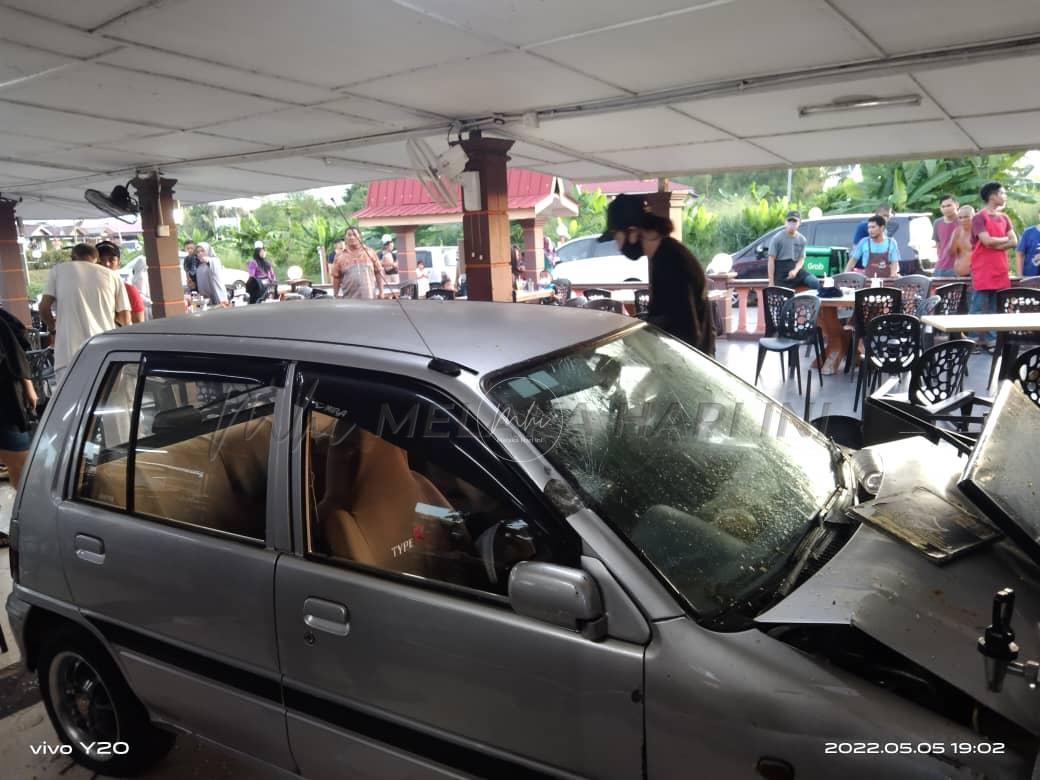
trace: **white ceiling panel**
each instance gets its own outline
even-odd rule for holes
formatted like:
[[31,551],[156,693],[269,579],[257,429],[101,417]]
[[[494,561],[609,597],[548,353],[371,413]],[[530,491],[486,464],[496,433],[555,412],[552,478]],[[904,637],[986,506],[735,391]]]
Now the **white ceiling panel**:
[[572,180],[614,180],[628,178],[630,174],[626,171],[586,161],[576,161],[572,162],[555,163],[533,168],[539,171]]
[[601,115],[546,121],[537,129],[525,128],[525,135],[592,152],[691,143],[728,138],[727,134],[665,107],[658,107]]
[[782,164],[783,160],[746,142],[730,140],[688,145],[603,153],[597,156],[610,161],[645,172],[695,172]]
[[[116,44],[64,25],[48,21],[12,8],[0,7],[0,36],[9,41],[17,41],[23,45],[36,47],[42,50],[58,53],[74,58],[95,56],[114,49]],[[30,0],[25,4],[31,6],[36,4]]]
[[0,95],[8,85],[37,75],[49,70],[74,62],[72,59],[18,44],[0,40]]
[[0,160],[0,191],[11,184],[42,181],[48,181],[56,179],[76,177],[82,175],[86,168],[72,169],[41,164],[34,164],[6,161]]
[[482,0],[478,3],[461,0],[408,0],[408,5],[423,11],[439,15],[477,32],[517,45],[524,45],[582,33],[595,29],[629,22],[683,9],[689,9],[734,0],[644,0],[637,4],[627,0],[569,0],[545,5],[552,11],[548,25],[544,16],[532,11],[530,4],[511,0]]
[[79,111],[93,107],[104,107],[105,114],[124,117],[132,121],[152,122],[174,128],[183,129],[281,108],[285,104],[157,76],[137,73],[99,64],[88,64],[40,78],[1,93],[5,99],[28,101],[40,106]]
[[1030,111],[1017,113],[961,119],[958,123],[981,145],[996,148],[1007,148],[1016,147],[1040,149],[1040,111]]
[[334,99],[338,95],[332,89],[217,65],[177,54],[169,54],[135,46],[127,46],[100,58],[100,62],[137,71],[181,78],[242,93],[246,93],[294,104],[309,104]]
[[252,194],[246,191],[241,192],[215,191],[182,186],[178,183],[174,189],[174,195],[183,204],[206,203],[217,201],[227,200],[239,197],[248,197]]
[[140,166],[144,167],[173,160],[173,158],[158,152],[141,153],[125,149],[97,147],[78,147],[60,151],[37,154],[29,158],[39,162],[80,167],[101,172],[112,171]]
[[[942,111],[934,102],[922,94],[922,89],[908,76],[892,76],[835,84],[815,85],[791,90],[760,92],[688,102],[676,105],[684,111],[742,137],[788,133],[846,126],[862,121],[874,124],[944,118]],[[839,112],[799,116],[799,107],[826,104],[844,98],[870,96],[889,97],[910,94],[922,95],[922,105],[881,108],[851,112]]]
[[226,167],[207,166],[178,168],[175,163],[168,168],[172,176],[180,181],[183,187],[190,189],[196,188],[204,190],[208,188],[261,195],[297,191],[321,186],[325,183],[304,178],[283,176],[247,171]]
[[4,4],[14,8],[18,8],[61,23],[85,29],[93,29],[106,22],[117,17],[126,12],[145,4],[144,0],[91,0],[87,2],[73,3],[68,0],[4,0]]
[[[514,143],[509,152],[510,159],[515,159],[519,157],[529,158],[542,162],[565,162],[574,160],[578,155],[574,153],[562,152],[540,146],[535,143],[530,143],[524,140],[518,140],[510,138]],[[492,137],[505,137],[492,133],[487,133]],[[517,165],[511,161],[510,165]]]
[[534,51],[630,90],[645,91],[724,78],[764,74],[869,58],[877,53],[838,17],[814,0],[738,0],[732,3],[710,7],[691,14],[667,18],[538,47]]
[[159,134],[121,142],[118,148],[147,155],[153,153],[158,157],[165,159],[196,159],[269,150],[270,146],[234,139],[220,137],[201,132],[176,132],[178,133]]
[[[76,115],[72,116],[56,110],[51,110],[0,101],[0,133],[12,133],[72,144],[77,144],[118,141],[122,139],[156,134],[157,128],[128,122]],[[0,151],[5,148],[0,138]]]
[[918,72],[916,77],[940,104],[953,116],[973,116],[996,112],[1016,111],[1040,108],[1040,91],[1037,87],[1037,75],[1040,71],[1040,55],[999,60],[932,71]]
[[473,58],[374,81],[352,87],[352,92],[375,97],[392,96],[403,104],[459,117],[472,116],[495,112],[519,111],[533,107],[615,96],[621,93],[601,83],[522,52],[510,51]]
[[2,146],[4,156],[10,159],[36,159],[40,156],[65,150],[70,148],[70,144],[61,142],[42,139],[38,137],[18,135],[11,133],[5,133]]
[[343,160],[380,165],[387,165],[408,168],[411,164],[404,141],[389,142],[348,148],[328,153],[329,157]]
[[1002,0],[991,5],[980,5],[977,0],[945,0],[928,8],[921,3],[908,3],[904,0],[872,0],[868,4],[858,0],[830,0],[833,4],[844,12],[889,54],[945,48],[958,44],[977,43],[1040,32],[1040,11],[1035,0]]
[[[439,118],[419,111],[411,111],[394,103],[351,95],[346,95],[330,102],[322,103],[315,107],[373,121],[391,127],[404,129],[418,127],[439,121]],[[395,99],[395,95],[380,96],[386,99]]]
[[497,48],[473,35],[388,2],[344,2],[340,0],[297,0],[287,3],[266,3],[259,9],[256,0],[185,0],[155,5],[105,28],[105,34],[261,73],[269,73],[327,86],[340,86],[450,60],[485,53]]
[[807,164],[829,161],[859,160],[883,157],[902,156],[906,158],[943,151],[969,153],[973,150],[973,142],[951,121],[930,121],[913,124],[869,126],[760,138],[756,139],[756,143],[796,163]]
[[306,157],[293,157],[252,162],[248,161],[237,163],[232,167],[237,170],[306,178],[323,183],[319,186],[326,184],[348,184],[383,177],[388,174],[351,166],[329,157],[329,165],[322,159]]
[[276,146],[296,145],[358,137],[385,130],[384,127],[360,120],[346,117],[341,114],[316,109],[293,108],[226,123],[217,124],[204,128],[207,133],[228,138],[239,138],[254,142]]

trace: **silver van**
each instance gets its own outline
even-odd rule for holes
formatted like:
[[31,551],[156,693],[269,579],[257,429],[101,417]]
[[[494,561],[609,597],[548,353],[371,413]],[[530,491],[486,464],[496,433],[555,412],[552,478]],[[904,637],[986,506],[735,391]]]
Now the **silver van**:
[[1015,670],[1011,658],[984,658],[976,648],[998,589],[1015,587],[1013,621],[1022,660],[1040,658],[1040,567],[1020,546],[996,532],[948,561],[863,519],[873,513],[913,519],[942,502],[962,524],[930,511],[931,530],[961,531],[965,516],[988,528],[981,510],[956,487],[965,465],[956,454],[917,437],[854,454],[840,449],[723,367],[639,321],[599,311],[482,303],[321,301],[218,311],[154,321],[95,337],[82,348],[41,423],[13,515],[11,561],[15,584],[6,606],[26,665],[37,672],[49,717],[79,763],[104,775],[130,775],[161,761],[177,731],[191,732],[295,776],[311,778],[870,778],[1023,777],[1030,773],[1040,732],[1038,695],[1009,675],[1000,691],[986,668]]

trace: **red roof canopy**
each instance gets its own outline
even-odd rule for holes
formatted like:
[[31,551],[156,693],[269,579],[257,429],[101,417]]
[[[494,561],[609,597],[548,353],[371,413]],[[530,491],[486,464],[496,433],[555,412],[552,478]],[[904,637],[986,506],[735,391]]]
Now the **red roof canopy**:
[[[459,187],[453,185],[456,201],[455,207],[448,209],[435,202],[418,179],[393,179],[372,181],[368,186],[366,206],[353,215],[360,219],[387,218],[461,214],[462,210]],[[552,194],[555,178],[551,175],[518,168],[511,168],[507,170],[508,206],[509,210],[534,209],[537,204]]]

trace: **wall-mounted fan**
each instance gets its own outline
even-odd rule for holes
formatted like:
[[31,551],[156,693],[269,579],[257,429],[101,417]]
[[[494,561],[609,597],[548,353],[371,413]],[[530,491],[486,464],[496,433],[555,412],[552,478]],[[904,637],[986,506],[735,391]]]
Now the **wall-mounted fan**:
[[115,186],[109,195],[94,189],[87,189],[84,193],[85,199],[92,205],[101,211],[131,225],[135,220],[140,211],[139,203],[131,196],[127,186]]
[[464,150],[459,145],[451,146],[444,155],[437,155],[423,139],[409,138],[406,144],[414,172],[434,202],[448,209],[454,209],[458,204],[456,189],[468,159]]

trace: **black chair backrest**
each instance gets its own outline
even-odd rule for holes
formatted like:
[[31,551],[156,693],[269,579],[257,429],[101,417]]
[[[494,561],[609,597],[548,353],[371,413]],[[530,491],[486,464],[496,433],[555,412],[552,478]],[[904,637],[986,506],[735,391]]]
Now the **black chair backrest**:
[[935,294],[939,296],[940,302],[934,313],[941,315],[953,315],[967,313],[967,284],[963,282],[955,282],[942,285],[935,289]]
[[609,299],[612,297],[612,293],[607,290],[599,288],[586,288],[583,292],[584,296],[589,300],[596,299]]
[[835,286],[839,288],[852,288],[857,290],[866,287],[867,283],[867,278],[864,273],[854,272],[843,272],[833,276]]
[[817,337],[817,321],[821,305],[819,297],[815,295],[795,295],[783,303],[777,324],[777,335],[782,338],[787,338],[802,341],[809,341]]
[[625,314],[624,305],[619,301],[603,298],[588,300],[582,308],[614,312],[620,314]]
[[929,276],[915,274],[885,281],[886,285],[900,290],[902,294],[901,306],[905,314],[914,315],[917,309],[918,303],[921,299],[928,297],[931,280]]
[[856,291],[855,296],[854,322],[857,332],[861,335],[865,333],[868,324],[874,317],[901,312],[902,295],[901,290],[891,287],[868,287]]
[[899,313],[878,315],[869,321],[864,337],[865,357],[876,370],[886,373],[900,373],[910,370],[920,350],[921,322],[915,317]]
[[558,278],[553,281],[557,293],[556,298],[559,303],[565,303],[571,298],[572,292],[572,284],[570,280],[563,278]]
[[440,288],[429,290],[426,295],[426,299],[437,300],[455,300],[455,292],[452,290],[447,290]]
[[920,299],[917,306],[914,316],[920,318],[927,315],[933,314],[941,302],[941,297],[937,295],[933,295],[929,297]]
[[931,404],[946,400],[960,391],[974,345],[973,341],[966,339],[959,339],[941,343],[924,351],[912,366],[908,396],[911,403],[919,405]]
[[588,300],[584,295],[578,295],[580,296],[575,296],[566,301],[565,306],[568,307],[574,307],[579,308],[584,307]]
[[399,291],[399,298],[413,300],[417,298],[417,283],[409,283],[400,286]]
[[[1030,288],[1014,287],[996,291],[996,307],[998,313],[1035,313],[1040,312],[1040,290]],[[1037,333],[1025,331],[1009,331],[1004,334],[1004,338],[1009,341],[1018,342],[1037,343]]]
[[771,286],[763,289],[763,305],[761,311],[765,319],[765,337],[775,336],[778,331],[781,310],[784,304],[794,296],[794,290],[785,287]]
[[1040,406],[1040,347],[1035,347],[1021,353],[1016,360],[1011,375],[1013,381],[1017,382],[1034,403]]
[[636,314],[646,314],[649,310],[650,293],[649,289],[638,289],[634,291],[634,306]]

